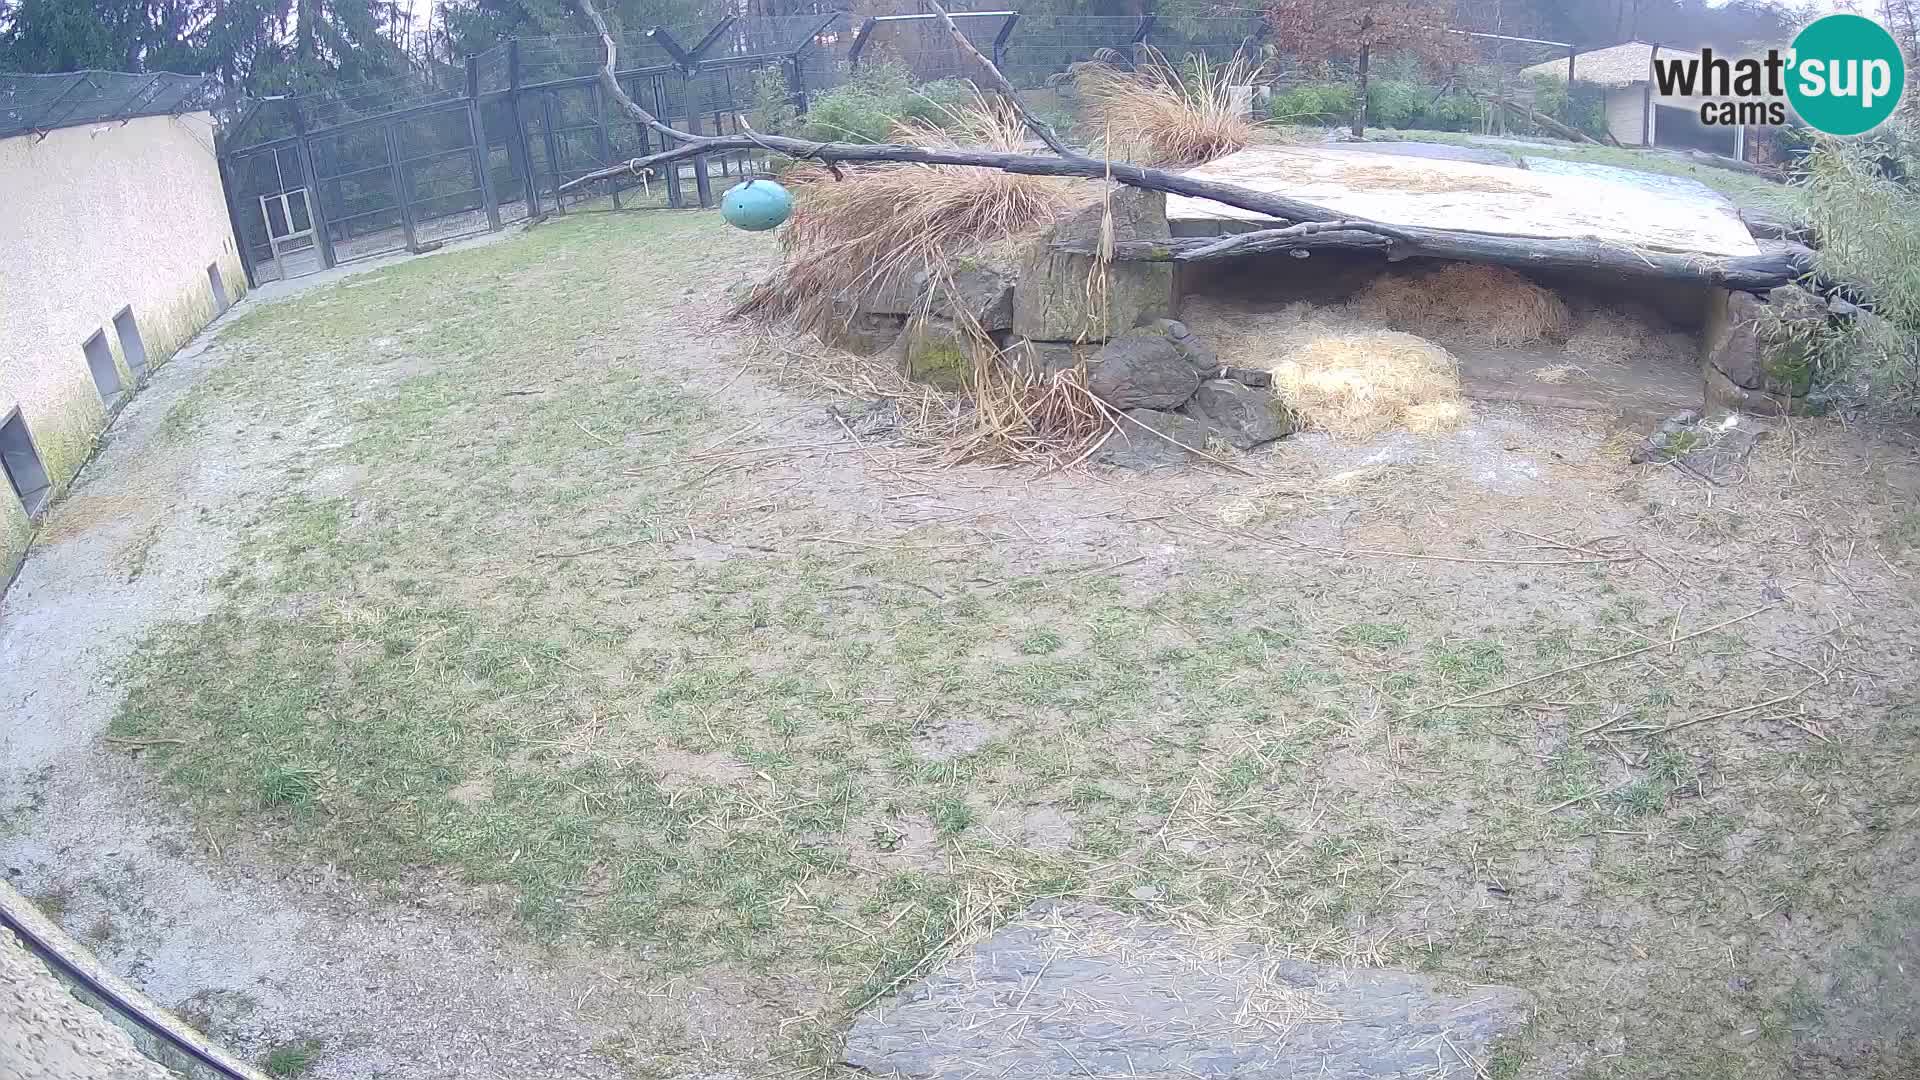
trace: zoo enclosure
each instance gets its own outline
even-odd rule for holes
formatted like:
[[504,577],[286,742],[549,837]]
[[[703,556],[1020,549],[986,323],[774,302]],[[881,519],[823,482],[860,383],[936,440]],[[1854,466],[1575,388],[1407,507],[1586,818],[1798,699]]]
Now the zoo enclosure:
[[[454,68],[245,102],[222,133],[220,165],[246,271],[255,285],[391,252],[429,250],[442,242],[548,214],[565,214],[587,199],[608,198],[612,205],[712,206],[712,180],[764,172],[766,155],[741,151],[697,155],[691,162],[563,193],[565,183],[601,168],[668,148],[662,137],[620,114],[597,82],[604,52],[597,34],[513,39]],[[658,27],[619,35],[616,76],[627,95],[663,121],[694,134],[737,133],[740,115],[766,100],[755,93],[760,74],[778,70],[791,108],[805,114],[812,96],[844,83],[862,64],[898,63],[923,80],[973,74],[959,49],[932,15],[858,16],[837,12],[793,16],[724,18],[711,26]],[[1024,91],[1050,86],[1067,69],[1108,49],[1127,54],[1149,45],[1177,64],[1198,56],[1216,62],[1263,49],[1268,25],[1256,9],[1210,17],[1026,16],[1010,9],[953,13],[960,31]],[[1540,48],[1525,46],[1502,62],[1516,66],[1541,60]]]

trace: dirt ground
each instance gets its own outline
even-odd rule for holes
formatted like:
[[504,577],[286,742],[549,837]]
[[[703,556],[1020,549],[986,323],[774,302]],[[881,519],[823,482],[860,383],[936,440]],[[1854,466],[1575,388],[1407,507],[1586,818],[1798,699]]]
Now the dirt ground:
[[1457,433],[1343,444],[1309,433],[1235,460],[1251,472],[1068,473],[947,464],[925,448],[853,443],[806,384],[719,316],[728,288],[764,267],[771,246],[702,214],[576,215],[501,241],[346,277],[278,302],[246,304],[129,406],[79,487],[55,508],[0,617],[0,863],[17,886],[153,995],[284,1074],[329,1077],[829,1075],[849,1014],[1040,897],[1079,897],[1188,928],[1224,927],[1300,956],[1522,986],[1539,1002],[1533,1025],[1474,1071],[1495,1077],[1909,1077],[1920,1069],[1920,713],[1914,709],[1920,458],[1911,436],[1827,419],[1776,424],[1738,484],[1714,488],[1671,467],[1627,465],[1631,434],[1606,414],[1481,403]]

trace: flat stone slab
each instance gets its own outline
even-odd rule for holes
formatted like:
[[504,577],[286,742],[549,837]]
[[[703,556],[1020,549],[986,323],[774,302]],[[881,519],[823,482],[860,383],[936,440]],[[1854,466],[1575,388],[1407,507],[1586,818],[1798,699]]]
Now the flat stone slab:
[[[1531,160],[1527,169],[1440,158],[1408,157],[1338,146],[1253,146],[1189,171],[1189,175],[1297,198],[1336,211],[1385,223],[1511,235],[1600,240],[1628,246],[1726,256],[1753,256],[1761,253],[1732,204],[1707,190],[1654,181],[1623,182],[1617,174],[1630,170],[1597,171],[1600,167],[1543,170]],[[1206,200],[1175,195],[1167,197],[1167,216],[1175,236],[1233,232],[1267,220],[1258,214]]]
[[1346,143],[1340,145],[1342,149],[1358,152],[1439,160],[1469,161],[1502,168],[1527,168],[1526,164],[1517,155],[1502,150],[1443,143],[1386,141]]
[[1517,987],[1484,986],[1453,994],[1426,977],[1387,969],[1349,969],[1294,960],[1274,949],[1171,930],[1091,903],[1037,905],[1018,922],[943,965],[896,998],[857,1017],[846,1041],[845,1063],[878,1075],[949,1080],[991,1077],[1190,1077],[1265,1080],[1475,1076],[1495,1038],[1524,1024],[1532,998]]

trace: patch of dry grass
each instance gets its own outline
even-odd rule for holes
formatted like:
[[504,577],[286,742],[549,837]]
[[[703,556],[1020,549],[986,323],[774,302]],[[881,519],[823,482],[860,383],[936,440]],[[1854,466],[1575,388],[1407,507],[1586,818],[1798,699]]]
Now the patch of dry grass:
[[1371,316],[1398,329],[1430,336],[1445,336],[1498,346],[1514,346],[1566,339],[1573,320],[1565,303],[1554,293],[1510,269],[1466,263],[1450,263],[1434,269],[1381,275],[1348,304],[1358,314]]
[[1143,61],[1135,65],[1113,50],[1102,50],[1093,61],[1073,66],[1071,75],[1092,127],[1099,130],[1108,155],[1137,159],[1153,165],[1173,167],[1198,165],[1244,148],[1253,142],[1261,124],[1248,115],[1244,99],[1237,101],[1233,89],[1260,83],[1264,72],[1260,63],[1238,54],[1226,64],[1212,64],[1199,55],[1178,69],[1156,50],[1148,49]]
[[[898,164],[842,169],[839,177],[823,166],[803,165],[782,177],[795,193],[795,213],[780,237],[787,261],[779,274],[756,287],[736,312],[822,330],[843,313],[835,313],[836,298],[855,296],[882,284],[903,282],[928,268],[937,273],[955,257],[1046,225],[1071,204],[1078,181],[966,167]],[[953,112],[945,128],[905,124],[896,136],[903,142],[927,148],[971,148],[1020,153],[1025,147],[1025,132],[1019,117],[1006,105],[977,96],[971,105]]]

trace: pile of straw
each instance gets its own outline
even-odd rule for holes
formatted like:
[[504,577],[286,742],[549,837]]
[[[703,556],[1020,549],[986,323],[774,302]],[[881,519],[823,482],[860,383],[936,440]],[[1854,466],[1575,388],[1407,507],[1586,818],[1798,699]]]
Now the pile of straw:
[[1093,61],[1072,66],[1072,79],[1087,115],[1087,124],[1099,134],[1107,155],[1168,168],[1202,164],[1246,147],[1254,140],[1260,123],[1249,118],[1247,88],[1265,81],[1261,64],[1239,54],[1226,64],[1214,64],[1198,54],[1179,70],[1149,46],[1141,62],[1130,66],[1123,55],[1103,49]]
[[1566,305],[1555,293],[1506,268],[1466,263],[1450,263],[1437,268],[1406,273],[1384,273],[1347,304],[1354,313],[1415,334],[1499,346],[1517,346],[1566,339],[1573,319]]
[[1458,426],[1466,416],[1455,357],[1444,349],[1418,336],[1394,331],[1330,330],[1312,337],[1272,368],[1276,387],[1306,427],[1341,438],[1362,439],[1396,428],[1420,434],[1446,431]]
[[[1037,232],[1076,201],[1077,180],[1005,173],[994,169],[913,164],[842,167],[842,180],[821,166],[803,165],[781,176],[794,193],[794,214],[781,235],[786,264],[774,278],[757,286],[736,312],[824,331],[835,316],[835,298],[857,296],[883,283],[902,281],[930,267],[936,270],[958,256],[1010,237]],[[1025,149],[1025,132],[1017,115],[1005,105],[976,95],[970,105],[949,111],[944,126],[906,125],[898,130],[897,141],[928,148],[976,148],[1015,153]]]

